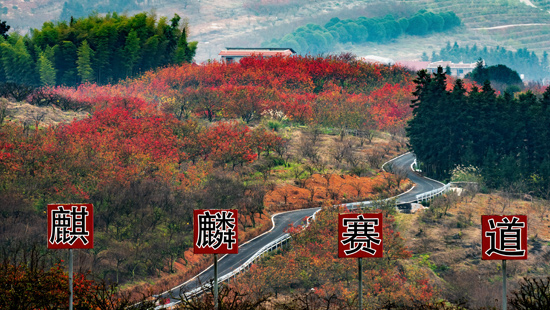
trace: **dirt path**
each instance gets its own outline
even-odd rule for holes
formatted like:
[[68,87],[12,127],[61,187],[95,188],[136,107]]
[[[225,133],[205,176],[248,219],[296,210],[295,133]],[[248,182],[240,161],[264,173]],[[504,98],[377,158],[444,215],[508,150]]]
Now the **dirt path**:
[[538,8],[529,0],[520,0],[520,2],[535,8]]
[[544,23],[532,23],[530,24],[516,24],[504,25],[492,27],[472,28],[474,30],[489,30],[506,29],[516,27],[536,26],[549,26],[550,24]]

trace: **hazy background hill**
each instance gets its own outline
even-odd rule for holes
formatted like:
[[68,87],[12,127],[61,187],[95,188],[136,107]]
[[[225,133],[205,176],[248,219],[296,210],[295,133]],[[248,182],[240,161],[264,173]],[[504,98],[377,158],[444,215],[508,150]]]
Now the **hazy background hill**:
[[463,26],[450,32],[420,37],[402,36],[385,44],[372,43],[360,44],[338,44],[329,52],[350,51],[360,56],[369,55],[380,55],[397,59],[419,59],[424,51],[429,55],[434,51],[438,52],[449,41],[464,45],[474,45],[492,47],[500,46],[513,50],[525,47],[541,56],[550,49],[550,15],[546,1],[538,0],[442,0],[362,1],[358,0],[342,1],[319,0],[315,1],[293,0],[280,1],[272,0],[186,0],[182,1],[162,0],[151,1],[103,0],[99,1],[79,0],[62,1],[52,0],[4,0],[0,8],[0,19],[5,20],[16,30],[23,32],[32,27],[39,28],[44,21],[73,15],[86,14],[94,10],[101,14],[110,10],[132,14],[145,10],[154,9],[158,15],[171,17],[175,13],[188,18],[191,26],[190,40],[199,41],[196,59],[199,62],[214,58],[224,46],[241,46],[254,47],[273,38],[279,38],[308,23],[324,24],[332,18],[380,17],[391,14],[397,18],[409,16],[421,9],[427,9],[436,13],[440,12],[453,11],[462,19]]

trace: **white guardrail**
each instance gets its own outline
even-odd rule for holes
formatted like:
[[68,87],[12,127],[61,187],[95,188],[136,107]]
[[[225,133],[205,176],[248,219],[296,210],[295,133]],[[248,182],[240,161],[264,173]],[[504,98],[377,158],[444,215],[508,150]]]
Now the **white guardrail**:
[[[219,283],[230,280],[251,267],[251,265],[264,256],[269,252],[281,247],[291,238],[291,234],[285,233],[285,234],[274,240],[263,247],[238,268],[229,273],[222,276],[218,279]],[[369,206],[374,203],[383,203],[395,199],[395,197],[374,201],[369,201],[349,203],[338,205],[346,207],[351,210]],[[211,283],[206,283],[200,287],[185,293],[184,298],[191,298],[211,288]],[[154,309],[168,309],[180,303],[179,301],[168,304],[158,306]],[[322,209],[318,209],[307,221],[307,223],[304,229],[308,227],[312,219],[315,220],[316,214]]]
[[416,195],[416,201],[419,202],[426,201],[431,199],[446,192],[450,189],[451,183],[449,183],[441,187],[428,192]]
[[[269,243],[256,252],[255,254],[239,267],[231,272],[220,277],[218,280],[219,283],[230,280],[230,279],[235,277],[239,274],[249,269],[253,263],[260,259],[269,252],[275,250],[280,247],[291,238],[291,234],[285,233],[278,238]],[[195,289],[185,293],[184,298],[191,298],[211,288],[211,283],[207,283]],[[155,309],[170,309],[174,306],[180,303],[180,301],[176,301],[169,304],[157,306]],[[316,214],[321,210],[317,210],[312,216],[313,217],[308,218],[307,223],[304,227],[304,229],[308,227],[311,221],[311,220],[315,220]]]
[[[250,258],[238,268],[229,273],[224,275],[218,279],[218,282],[222,282],[227,281],[250,268],[250,266],[269,252],[280,247],[291,238],[290,234],[286,233],[263,247],[259,250]],[[420,202],[431,199],[448,191],[451,184],[449,183],[440,188],[422,194],[416,195],[416,201]],[[369,206],[374,203],[383,203],[398,198],[396,197],[395,197],[374,201],[368,201],[342,204],[337,206],[343,206],[349,209],[356,209]],[[190,298],[199,294],[211,287],[211,283],[207,283],[200,287],[186,293],[185,294],[184,298]],[[177,301],[166,305],[157,306],[155,309],[169,309],[181,302]],[[307,223],[304,229],[310,224],[311,220],[315,220],[316,214],[322,209],[318,209],[307,221]]]

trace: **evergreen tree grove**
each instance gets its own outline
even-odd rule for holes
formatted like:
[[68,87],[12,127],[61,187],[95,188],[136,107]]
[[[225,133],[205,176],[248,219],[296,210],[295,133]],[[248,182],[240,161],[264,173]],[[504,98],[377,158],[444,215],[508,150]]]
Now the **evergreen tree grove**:
[[550,87],[546,91],[541,99],[529,91],[515,98],[509,94],[498,95],[487,80],[481,89],[474,87],[468,92],[464,87],[461,80],[457,80],[452,90],[446,90],[446,75],[441,67],[438,72],[431,76],[424,70],[418,73],[413,103],[413,117],[406,128],[412,149],[417,156],[427,174],[442,179],[448,179],[457,166],[472,166],[478,168],[487,185],[494,188],[505,188],[514,187],[521,190],[529,190],[542,195],[549,192],[550,176],[550,142],[549,109]]
[[[198,42],[187,42],[186,24],[181,25],[181,19],[177,14],[169,22],[166,17],[157,18],[152,14],[142,12],[131,17],[114,13],[101,16],[96,14],[85,18],[80,18],[56,23],[46,22],[41,29],[32,29],[29,35],[21,36],[14,32],[6,38],[0,35],[0,82],[12,82],[33,85],[61,85],[74,86],[81,82],[92,81],[102,84],[114,82],[162,66],[192,62]],[[40,51],[51,51],[43,58]]]

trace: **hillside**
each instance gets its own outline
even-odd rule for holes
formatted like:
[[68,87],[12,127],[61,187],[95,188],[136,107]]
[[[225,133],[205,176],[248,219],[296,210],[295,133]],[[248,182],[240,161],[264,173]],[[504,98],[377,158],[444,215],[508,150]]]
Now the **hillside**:
[[4,122],[11,121],[20,123],[26,126],[34,126],[38,124],[40,126],[56,126],[60,124],[66,124],[76,120],[80,120],[89,116],[89,112],[79,111],[63,111],[57,107],[53,106],[45,107],[37,107],[25,102],[12,102],[8,101],[3,98],[0,98],[0,125]]
[[[239,0],[217,1],[213,0],[193,1],[159,1],[146,1],[132,10],[127,10],[130,14],[145,10],[155,9],[157,14],[170,17],[177,13],[188,18],[191,26],[191,40],[199,41],[196,60],[200,62],[216,57],[220,50],[227,46],[258,46],[264,41],[281,37],[299,27],[311,22],[325,23],[332,18],[380,17],[390,13],[396,17],[406,16],[421,9],[427,9],[435,12],[454,11],[463,21],[463,28],[447,33],[418,38],[409,36],[403,36],[387,44],[340,45],[335,47],[334,51],[349,51],[361,56],[373,54],[382,55],[396,59],[418,59],[423,52],[431,53],[444,47],[447,41],[457,41],[460,45],[501,46],[510,49],[527,48],[536,52],[540,56],[550,48],[550,17],[544,1],[494,0],[471,1],[467,0],[452,1],[408,0],[389,2],[351,0],[344,3],[326,0],[320,0],[313,2],[297,0],[287,1],[285,5],[269,5],[270,1]],[[43,21],[55,18],[61,14],[62,6],[59,2],[48,0],[21,2],[14,0],[3,1],[4,6],[8,8],[8,14],[0,14],[0,19],[6,20],[17,30],[25,31],[28,27],[39,27]]]
[[503,192],[497,192],[490,194],[481,194],[474,191],[464,191],[460,197],[453,193],[437,199],[430,204],[430,209],[418,214],[411,215],[401,214],[397,216],[402,235],[413,254],[413,258],[422,265],[430,269],[432,279],[446,299],[471,309],[499,307],[500,303],[496,301],[501,295],[501,276],[500,261],[481,260],[481,245],[480,241],[481,229],[481,214],[524,214],[528,216],[529,226],[528,242],[529,252],[527,260],[515,261],[508,261],[508,299],[512,297],[510,293],[518,288],[518,284],[523,277],[540,277],[548,274],[548,258],[550,254],[550,235],[548,229],[549,221],[547,200],[522,200]]
[[[411,214],[389,214],[384,210],[384,240],[385,244],[384,259],[367,258],[365,263],[364,291],[365,309],[499,309],[502,283],[501,261],[481,260],[481,214],[524,214],[528,216],[529,233],[528,246],[528,260],[508,261],[507,269],[508,299],[512,305],[514,294],[524,277],[543,277],[548,274],[547,260],[550,255],[548,224],[548,200],[521,200],[501,192],[482,194],[471,188],[458,188],[432,201],[428,209]],[[249,298],[259,300],[267,296],[264,309],[355,309],[357,303],[355,273],[356,261],[338,258],[336,237],[337,223],[337,214],[347,211],[326,207],[317,216],[317,220],[304,231],[295,231],[288,247],[267,256],[242,277],[231,283],[231,288]]]
[[[46,205],[53,201],[89,201],[94,204],[95,251],[78,251],[78,268],[89,270],[107,280],[127,286],[146,282],[180,282],[208,261],[188,255],[192,243],[192,210],[204,208],[234,207],[239,210],[239,239],[246,240],[268,229],[269,213],[319,204],[327,196],[344,201],[396,194],[406,182],[377,172],[384,159],[404,150],[403,125],[410,116],[411,73],[405,70],[364,63],[344,58],[294,57],[290,58],[247,59],[238,64],[213,63],[203,66],[188,64],[164,68],[114,85],[83,84],[77,88],[59,87],[36,90],[27,100],[46,107],[39,108],[25,103],[9,104],[2,98],[7,115],[0,127],[0,211],[2,224],[0,234],[5,241],[0,244],[1,253],[16,253],[8,259],[14,265],[20,263],[27,251],[44,246],[39,232],[46,228]],[[49,261],[56,262],[63,258],[62,253],[50,251],[46,254]],[[53,105],[83,109],[89,113],[60,111]],[[54,100],[46,102],[35,100],[37,94]],[[282,204],[279,197],[293,195]],[[20,233],[28,228],[31,233]]]

